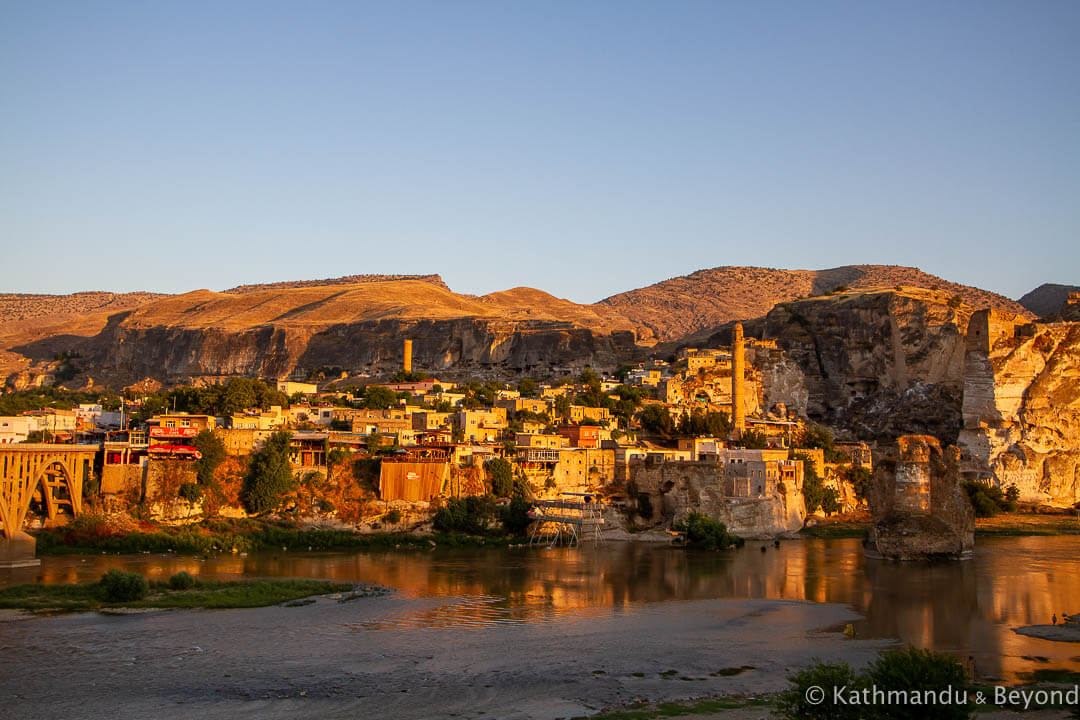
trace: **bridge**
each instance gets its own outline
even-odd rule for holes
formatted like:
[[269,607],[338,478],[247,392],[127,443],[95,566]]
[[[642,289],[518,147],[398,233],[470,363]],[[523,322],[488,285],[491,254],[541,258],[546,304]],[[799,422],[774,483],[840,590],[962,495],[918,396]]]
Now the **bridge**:
[[34,557],[35,540],[21,529],[33,501],[38,501],[50,521],[63,512],[76,516],[82,512],[82,498],[84,481],[91,472],[95,455],[100,447],[96,445],[30,444],[2,444],[0,448],[0,567],[15,567],[39,563]]

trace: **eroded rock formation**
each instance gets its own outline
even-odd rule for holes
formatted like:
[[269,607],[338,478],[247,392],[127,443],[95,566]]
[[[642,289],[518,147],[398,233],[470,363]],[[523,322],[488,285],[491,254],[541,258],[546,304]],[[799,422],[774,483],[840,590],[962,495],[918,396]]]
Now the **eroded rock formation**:
[[913,560],[943,558],[959,558],[969,555],[974,545],[974,512],[963,488],[960,464],[961,451],[952,445],[943,451],[937,439],[929,436],[907,435],[900,438],[876,464],[869,500],[874,522],[866,543],[868,554],[899,560]]
[[972,316],[968,331],[963,406],[964,427],[959,441],[972,457],[971,469],[978,477],[1004,488],[1015,483],[1024,500],[1071,506],[1080,499],[1080,322],[1030,323],[1023,318],[1003,312],[985,310]]

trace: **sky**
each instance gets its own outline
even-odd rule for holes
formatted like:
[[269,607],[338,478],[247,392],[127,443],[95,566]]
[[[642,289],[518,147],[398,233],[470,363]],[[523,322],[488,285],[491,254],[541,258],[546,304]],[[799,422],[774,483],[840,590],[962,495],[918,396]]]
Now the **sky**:
[[439,273],[454,291],[480,294],[525,284],[583,303],[707,267],[738,265],[814,269],[864,263],[911,265],[955,281],[1017,297],[1043,282],[1080,283],[1080,2],[1065,0],[799,1],[795,0],[456,2],[86,2],[0,2],[0,292],[67,292],[91,289],[177,291],[365,273]]

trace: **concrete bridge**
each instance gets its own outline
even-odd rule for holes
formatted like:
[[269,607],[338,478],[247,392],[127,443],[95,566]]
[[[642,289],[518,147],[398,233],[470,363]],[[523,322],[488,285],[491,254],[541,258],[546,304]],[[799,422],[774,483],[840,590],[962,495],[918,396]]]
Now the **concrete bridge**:
[[96,445],[28,444],[2,444],[0,448],[0,568],[38,564],[34,556],[35,540],[21,529],[32,502],[36,500],[41,503],[48,519],[52,520],[63,511],[77,517],[82,511],[82,497],[84,480],[91,473],[95,455],[100,449]]

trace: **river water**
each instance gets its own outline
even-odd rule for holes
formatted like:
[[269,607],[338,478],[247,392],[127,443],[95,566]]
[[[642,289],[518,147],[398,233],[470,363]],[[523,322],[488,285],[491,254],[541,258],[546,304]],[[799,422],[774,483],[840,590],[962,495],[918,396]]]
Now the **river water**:
[[1042,668],[1080,669],[1080,646],[1025,637],[1011,632],[1016,626],[1049,623],[1052,614],[1080,612],[1080,537],[1013,537],[978,539],[972,560],[931,564],[899,563],[866,559],[859,540],[788,540],[779,545],[752,543],[733,553],[714,553],[630,543],[612,543],[574,548],[445,549],[381,552],[266,552],[199,559],[172,555],[78,555],[43,558],[41,567],[0,574],[0,586],[20,582],[72,583],[96,579],[109,567],[137,571],[152,579],[164,579],[181,570],[209,578],[268,577],[305,577],[376,583],[396,588],[405,597],[430,599],[417,609],[369,621],[366,630],[487,627],[554,624],[567,619],[604,618],[691,601],[781,599],[846,605],[863,618],[854,622],[856,638],[896,640],[951,653],[975,665],[980,677],[1016,680],[1019,674]]

